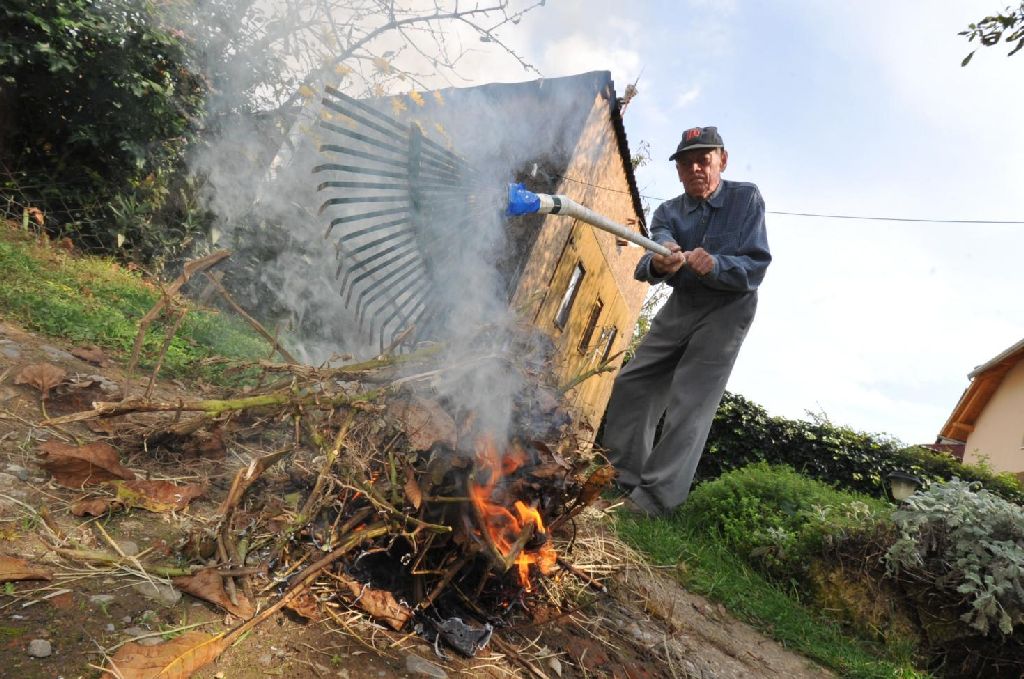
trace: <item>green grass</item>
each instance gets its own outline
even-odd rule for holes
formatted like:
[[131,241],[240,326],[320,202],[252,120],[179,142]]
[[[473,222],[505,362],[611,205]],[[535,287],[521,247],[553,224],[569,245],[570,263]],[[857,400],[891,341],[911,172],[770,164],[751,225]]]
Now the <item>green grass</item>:
[[[141,319],[159,299],[160,291],[137,274],[109,259],[74,256],[37,244],[24,233],[0,225],[0,317],[16,322],[31,331],[81,344],[96,344],[127,359],[130,355]],[[268,357],[270,345],[257,335],[242,320],[209,310],[190,309],[171,343],[163,360],[162,375],[216,377],[218,371],[198,368],[200,360],[213,356],[243,359]],[[141,367],[151,366],[160,353],[167,327],[162,317],[152,324],[146,334],[140,358]]]
[[926,673],[915,670],[910,660],[910,647],[901,658],[894,649],[885,649],[876,644],[852,637],[834,622],[830,621],[754,571],[720,542],[699,527],[682,511],[667,519],[641,519],[625,516],[618,521],[617,528],[622,537],[645,554],[654,564],[675,565],[677,577],[688,589],[720,602],[734,615],[794,650],[837,672],[841,676],[859,679],[907,679],[929,677]]

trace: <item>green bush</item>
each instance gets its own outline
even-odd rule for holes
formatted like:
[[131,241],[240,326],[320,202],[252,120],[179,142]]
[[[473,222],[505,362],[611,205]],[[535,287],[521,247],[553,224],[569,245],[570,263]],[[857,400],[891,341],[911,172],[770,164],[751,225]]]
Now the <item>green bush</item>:
[[954,477],[979,482],[986,488],[1013,502],[1024,503],[1024,487],[1011,475],[994,473],[984,466],[964,465],[951,457],[916,446],[908,447],[889,437],[862,433],[824,421],[803,421],[771,416],[760,406],[738,395],[727,393],[715,417],[696,476],[698,482],[716,478],[728,471],[761,461],[790,466],[803,474],[843,488],[879,497],[887,496],[886,477],[893,471],[911,472],[926,482],[945,481]]
[[189,67],[189,47],[179,35],[162,27],[154,4],[140,0],[7,0],[0,9],[0,140],[0,159],[9,173],[4,179],[4,192],[17,195],[22,206],[42,209],[50,234],[68,235],[89,250],[112,252],[124,246],[137,258],[148,261],[170,249],[179,248],[198,227],[183,170],[184,153],[195,136],[195,123],[202,110],[205,84]]
[[970,607],[960,618],[983,635],[995,628],[1005,635],[1012,634],[1014,626],[1024,622],[1024,509],[983,489],[977,490],[970,483],[954,480],[947,483],[936,483],[929,490],[912,495],[893,516],[901,535],[885,555],[892,572],[908,571],[918,580],[925,580],[933,588],[956,600],[964,600]]
[[762,462],[728,472],[717,479],[703,484],[693,491],[683,509],[695,523],[720,536],[726,545],[760,571],[778,580],[800,579],[808,565],[828,545],[853,532],[867,529],[885,520],[892,508],[888,503],[859,494],[836,490],[825,483],[808,478],[785,466],[772,466]]

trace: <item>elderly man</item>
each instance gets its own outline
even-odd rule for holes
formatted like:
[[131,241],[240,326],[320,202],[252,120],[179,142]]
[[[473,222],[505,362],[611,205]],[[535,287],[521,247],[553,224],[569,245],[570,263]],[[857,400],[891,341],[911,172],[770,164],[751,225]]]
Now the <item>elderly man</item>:
[[[754,317],[757,304],[757,289],[771,260],[766,234],[764,201],[753,183],[722,180],[729,157],[716,127],[697,127],[686,130],[670,161],[674,161],[685,194],[660,204],[651,223],[651,237],[671,249],[671,256],[647,253],[638,263],[634,277],[654,284],[665,282],[674,289],[633,356],[617,376],[608,407],[603,443],[618,473],[617,483],[630,494],[625,501],[628,510],[649,515],[666,515],[686,499],[714,417],[739,350]],[[655,429],[663,413],[666,417],[660,439],[654,444]]]

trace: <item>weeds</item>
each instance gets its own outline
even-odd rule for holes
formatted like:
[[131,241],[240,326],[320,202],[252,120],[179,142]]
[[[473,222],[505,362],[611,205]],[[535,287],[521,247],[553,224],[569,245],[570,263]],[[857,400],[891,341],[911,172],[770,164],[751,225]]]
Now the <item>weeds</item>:
[[[0,317],[10,318],[33,331],[79,343],[91,343],[116,352],[129,353],[137,333],[139,321],[159,298],[160,291],[135,272],[128,270],[109,259],[72,257],[58,250],[39,246],[17,232],[0,227]],[[269,356],[269,345],[240,321],[209,310],[190,309],[167,350],[162,369],[163,376],[191,376],[217,379],[222,375],[214,368],[198,368],[203,359],[213,356],[247,359]],[[147,357],[156,358],[164,341],[165,326],[155,322],[149,329],[144,340],[141,365],[148,367]]]

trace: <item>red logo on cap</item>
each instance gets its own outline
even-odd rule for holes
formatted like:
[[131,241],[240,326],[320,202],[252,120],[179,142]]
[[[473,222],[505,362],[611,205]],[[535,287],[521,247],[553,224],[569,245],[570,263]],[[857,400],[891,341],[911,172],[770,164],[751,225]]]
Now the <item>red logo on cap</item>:
[[684,133],[684,141],[690,141],[698,137],[702,134],[703,130],[699,127],[695,127],[688,130]]

